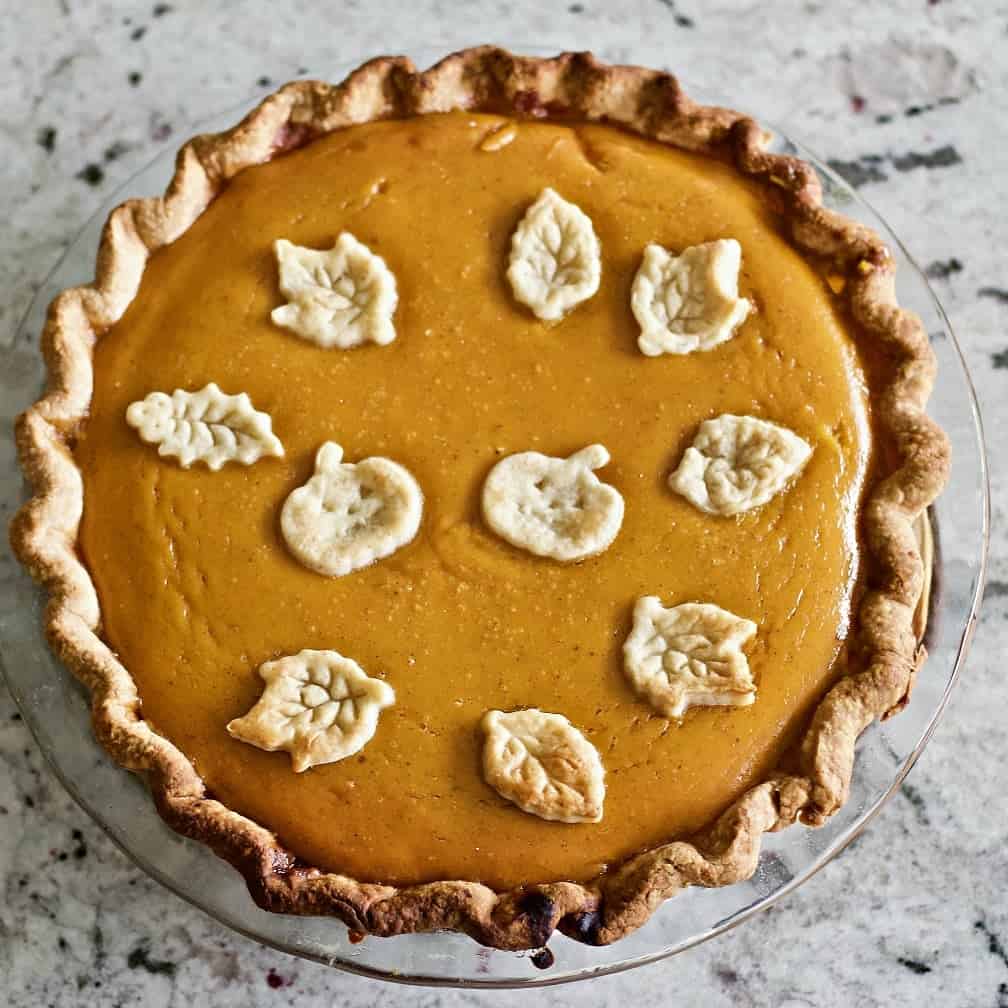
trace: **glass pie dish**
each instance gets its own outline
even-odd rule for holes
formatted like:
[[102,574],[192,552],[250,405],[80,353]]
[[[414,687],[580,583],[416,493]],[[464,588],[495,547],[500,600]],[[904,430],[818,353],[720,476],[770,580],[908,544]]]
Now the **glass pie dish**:
[[[460,935],[433,934],[354,942],[338,921],[270,915],[254,907],[239,877],[204,848],[185,843],[160,822],[139,781],[124,778],[91,737],[85,692],[52,660],[41,639],[38,595],[21,575],[10,580],[0,622],[3,654],[11,689],[42,748],[68,789],[137,863],[176,892],[238,931],[288,952],[366,974],[414,982],[477,985],[553,983],[628,968],[688,947],[746,918],[811,875],[850,840],[896,788],[928,738],[948,696],[972,628],[983,579],[987,523],[986,475],[975,400],[948,324],[924,279],[886,227],[847,187],[779,133],[776,150],[808,157],[824,175],[827,203],[885,234],[902,266],[899,287],[902,303],[922,316],[939,358],[940,374],[931,412],[952,438],[954,463],[950,487],[930,516],[939,544],[935,566],[936,588],[928,644],[932,654],[909,710],[896,720],[872,728],[861,741],[854,785],[847,805],[820,831],[793,829],[767,839],[756,875],[746,882],[720,890],[689,890],[662,908],[646,926],[608,948],[587,948],[557,937],[550,944],[550,953],[525,956],[483,949]],[[108,210],[104,207],[74,244],[36,300],[24,325],[18,347],[31,345],[50,295],[90,276],[97,234]],[[172,157],[166,153],[126,184],[130,193],[161,190],[170,173]],[[35,386],[30,380],[12,394],[7,406],[19,410],[34,396]],[[219,129],[238,118],[234,112],[203,127]],[[711,96],[693,88],[702,100]]]

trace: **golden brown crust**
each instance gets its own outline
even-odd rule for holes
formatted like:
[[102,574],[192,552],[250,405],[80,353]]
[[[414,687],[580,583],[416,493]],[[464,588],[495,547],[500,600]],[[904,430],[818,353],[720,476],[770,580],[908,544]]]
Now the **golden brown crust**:
[[[756,868],[762,834],[796,822],[819,825],[842,805],[848,793],[857,737],[872,721],[905,705],[922,654],[915,615],[926,577],[913,525],[944,485],[949,462],[946,437],[924,413],[936,367],[921,321],[898,307],[894,295],[894,265],[884,244],[871,230],[822,207],[819,179],[809,164],[765,151],[769,139],[754,121],[731,111],[693,104],[669,73],[606,65],[584,52],[536,60],[485,46],[454,54],[423,73],[404,58],[380,58],[362,66],[340,85],[300,81],[281,88],[227,133],[196,137],[179,151],[174,178],[163,197],[129,201],[111,213],[100,243],[94,284],[63,292],[51,305],[41,344],[50,370],[47,394],[17,421],[19,458],[35,492],[11,523],[11,539],[19,558],[48,592],[47,633],[56,654],[91,688],[95,733],[117,762],[147,776],[161,816],[176,830],[206,843],[243,873],[258,904],[285,913],[336,915],[355,931],[383,935],[447,928],[466,932],[484,944],[511,949],[541,947],[556,928],[589,944],[608,944],[641,925],[663,900],[689,885],[720,886],[748,878]],[[97,593],[75,550],[84,489],[70,449],[92,398],[92,345],[133,300],[150,253],[182,234],[237,172],[326,133],[358,122],[458,109],[607,121],[677,147],[731,158],[741,172],[762,184],[797,245],[845,280],[843,295],[862,334],[886,358],[892,377],[875,402],[877,430],[893,447],[897,467],[871,487],[864,510],[866,589],[856,616],[856,667],[820,702],[802,745],[799,773],[777,777],[750,790],[700,836],[644,852],[588,886],[559,882],[500,894],[472,881],[446,881],[404,888],[365,883],[298,864],[270,832],[212,800],[188,758],[144,722],[133,679],[101,639]]]

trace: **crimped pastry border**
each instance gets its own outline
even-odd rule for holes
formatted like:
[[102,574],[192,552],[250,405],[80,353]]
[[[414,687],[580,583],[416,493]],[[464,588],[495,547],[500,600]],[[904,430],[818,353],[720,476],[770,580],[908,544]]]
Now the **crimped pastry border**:
[[[162,197],[127,201],[111,213],[101,237],[94,283],[62,292],[51,304],[41,340],[49,375],[46,393],[16,423],[19,458],[34,492],[10,525],[11,542],[20,560],[47,591],[46,632],[55,653],[91,690],[94,727],[99,740],[119,763],[146,776],[160,814],[176,831],[202,841],[242,872],[257,903],[270,911],[339,916],[353,931],[384,936],[437,929],[461,930],[485,945],[508,949],[541,948],[555,929],[589,944],[608,944],[640,926],[663,901],[688,885],[723,886],[749,877],[756,868],[762,834],[794,823],[821,824],[844,803],[849,789],[856,740],[864,727],[904,705],[924,655],[914,617],[926,575],[913,526],[948,478],[947,437],[923,412],[936,373],[934,356],[920,321],[895,303],[893,259],[875,232],[824,207],[817,173],[800,159],[767,153],[768,137],[754,121],[733,111],[694,104],[669,73],[601,63],[588,53],[565,53],[550,59],[520,57],[500,49],[482,46],[451,55],[422,73],[405,58],[379,58],[362,65],[340,85],[297,81],[279,89],[229,132],[195,137],[180,150],[173,179]],[[608,122],[675,147],[730,158],[742,173],[761,184],[796,244],[844,280],[842,295],[861,333],[889,362],[890,380],[875,396],[876,430],[890,443],[898,466],[872,486],[864,506],[866,588],[857,612],[854,646],[857,670],[843,678],[819,704],[802,744],[799,772],[777,776],[751,789],[693,842],[676,841],[638,855],[589,885],[559,882],[498,893],[476,882],[444,881],[403,888],[366,883],[301,864],[265,829],[210,798],[189,759],[144,721],[134,681],[100,636],[101,617],[96,590],[75,549],[84,485],[70,451],[92,397],[92,348],[135,297],[149,255],[182,234],[237,172],[337,129],[371,120],[459,109]]]

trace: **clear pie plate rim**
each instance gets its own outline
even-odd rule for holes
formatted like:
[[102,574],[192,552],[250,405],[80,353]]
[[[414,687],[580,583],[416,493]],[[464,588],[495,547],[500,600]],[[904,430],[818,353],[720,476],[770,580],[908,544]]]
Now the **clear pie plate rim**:
[[[114,765],[92,736],[84,688],[50,655],[41,630],[42,594],[2,546],[13,575],[0,591],[0,657],[9,689],[52,769],[69,793],[140,868],[191,904],[232,929],[267,946],[357,974],[396,982],[441,986],[497,988],[546,986],[623,971],[676,954],[743,922],[816,874],[864,829],[899,786],[929,740],[959,674],[976,621],[984,583],[989,532],[989,486],[979,409],[966,365],[947,318],[924,275],[882,217],[819,160],[776,128],[775,148],[795,152],[815,165],[823,180],[825,203],[878,229],[890,245],[899,263],[897,286],[901,303],[922,315],[939,358],[939,375],[929,412],[948,430],[953,446],[952,481],[931,512],[942,543],[935,563],[940,590],[933,646],[910,705],[893,720],[871,726],[861,739],[849,803],[819,831],[798,826],[766,837],[754,878],[722,889],[690,889],[667,901],[642,928],[610,946],[592,948],[558,935],[548,944],[556,959],[551,969],[535,969],[529,955],[484,948],[465,936],[446,932],[350,942],[346,927],[336,920],[270,914],[255,907],[239,874],[202,845],[181,838],[160,820],[143,783],[134,775]],[[127,196],[160,193],[171,171],[177,144],[162,151],[98,209],[41,286],[18,331],[14,348],[37,357],[37,337],[48,301],[62,288],[91,279],[99,230],[110,209]],[[225,129],[257,102],[252,100],[199,124],[200,131]],[[685,92],[704,102],[747,108],[709,88],[695,85]],[[425,46],[410,53],[420,67],[434,63],[447,50]],[[10,405],[20,411],[34,398],[38,388],[29,382]],[[558,50],[518,44],[515,51],[547,56]],[[360,60],[335,67],[328,79],[341,80]],[[7,458],[8,476],[15,479],[16,464]],[[641,65],[661,64],[640,56]]]

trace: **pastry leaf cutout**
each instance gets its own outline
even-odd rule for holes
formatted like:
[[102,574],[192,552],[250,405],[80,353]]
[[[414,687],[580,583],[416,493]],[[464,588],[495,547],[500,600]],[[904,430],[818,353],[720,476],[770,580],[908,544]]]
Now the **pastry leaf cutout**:
[[793,477],[801,472],[813,452],[811,446],[800,437],[788,429],[755,417],[725,414],[701,424],[692,446],[687,448],[678,467],[669,477],[669,486],[704,512],[720,515],[734,515],[763,505],[782,490]]
[[423,509],[422,491],[413,476],[402,466],[386,458],[371,457],[354,464],[344,463],[342,446],[327,441],[316,454],[315,473],[304,485],[292,491],[284,503],[281,513],[281,532],[290,551],[305,566],[327,576],[342,576],[371,564],[411,541],[418,531]]
[[756,690],[743,647],[756,633],[756,624],[710,603],[688,603],[665,609],[657,597],[640,597],[635,606],[632,630],[624,645],[624,670],[631,685],[659,713],[668,718],[680,718],[690,706],[745,706],[754,702]]
[[547,820],[569,823],[596,822],[602,820],[605,791],[604,769],[597,750],[564,716],[532,708],[508,713],[497,710],[488,711],[481,722],[484,733],[483,768],[486,782],[503,797],[528,813]]
[[593,295],[598,289],[601,273],[601,251],[591,221],[581,209],[560,197],[552,188],[546,188],[529,208],[513,234],[507,276],[516,299],[529,307],[539,319],[558,320],[568,311]]
[[264,456],[284,456],[283,445],[272,432],[270,415],[254,409],[248,394],[227,395],[213,382],[196,392],[176,390],[170,395],[157,391],[130,405],[126,412],[127,423],[135,428],[143,441],[158,445],[158,454],[164,457],[176,457],[184,469],[200,461],[216,472],[229,460],[250,466]]
[[226,728],[233,737],[267,751],[285,750],[290,754],[294,771],[300,773],[312,766],[341,760],[359,751],[374,736],[381,710],[393,704],[395,697],[393,689],[383,681],[368,676],[357,663],[333,650],[303,650],[297,654],[264,663],[258,672],[267,685],[260,698],[247,714],[230,722]]
[[730,339],[749,313],[751,306],[747,300],[738,296],[738,278],[741,262],[741,245],[732,238],[688,247],[677,257],[658,244],[649,244],[645,249],[642,262],[633,282],[631,296],[632,310],[641,330],[637,345],[645,355],[655,356],[665,353],[681,355],[710,349]]
[[615,488],[599,480],[592,471],[608,464],[610,455],[603,445],[593,444],[565,459],[552,457],[536,452],[523,452],[504,458],[493,467],[484,484],[482,502],[484,517],[494,531],[513,545],[535,554],[566,562],[575,561],[600,553],[608,548],[618,533],[624,516],[624,499]]
[[273,322],[324,348],[348,349],[371,341],[382,346],[393,341],[396,335],[392,320],[398,300],[395,278],[383,260],[349,233],[340,233],[332,250],[320,251],[296,245],[284,239],[275,240],[274,247],[279,269],[280,290],[289,302],[273,310],[271,317]]

